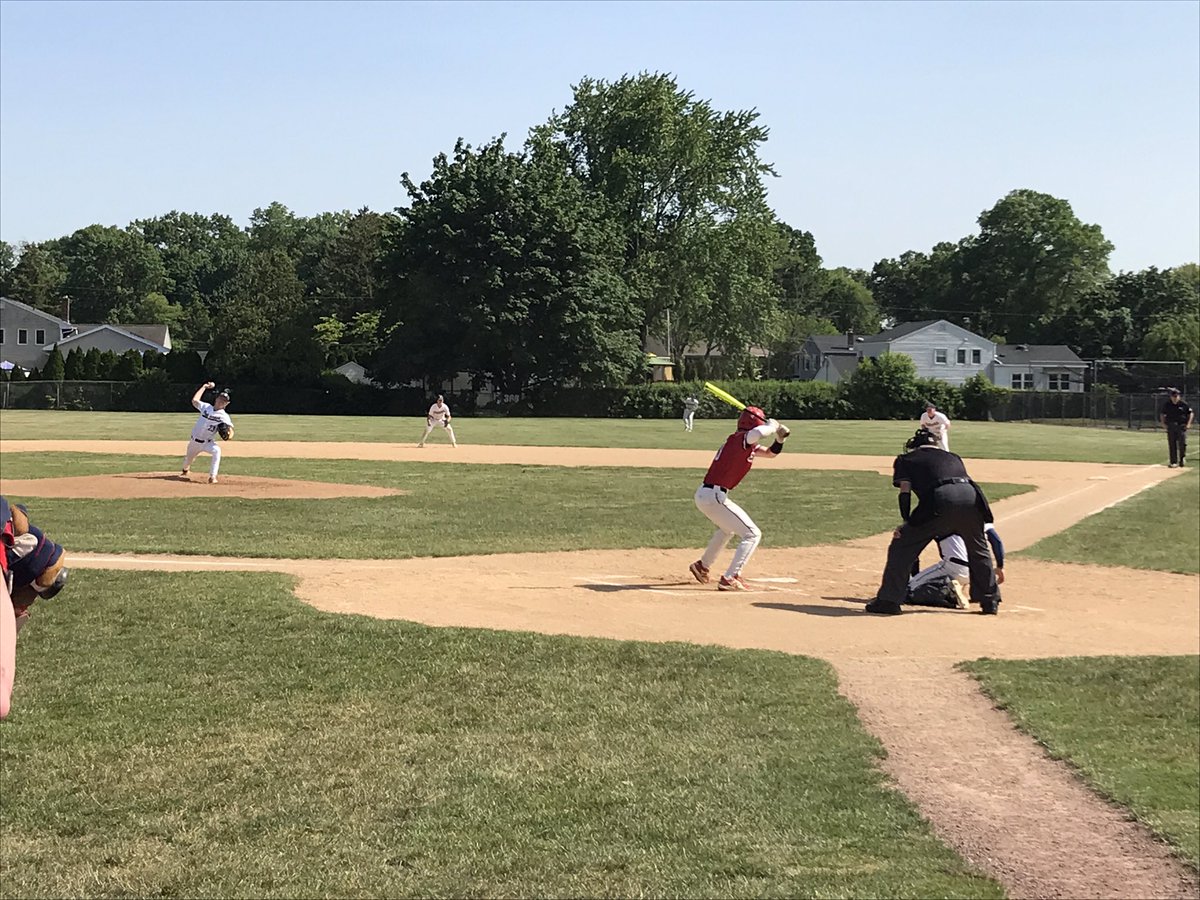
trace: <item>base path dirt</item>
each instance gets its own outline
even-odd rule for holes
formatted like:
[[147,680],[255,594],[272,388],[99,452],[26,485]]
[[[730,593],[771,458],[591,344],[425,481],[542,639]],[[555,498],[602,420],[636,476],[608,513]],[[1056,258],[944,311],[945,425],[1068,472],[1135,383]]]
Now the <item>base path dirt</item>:
[[[869,616],[862,608],[878,587],[888,533],[845,543],[796,549],[770,548],[771,526],[765,522],[766,541],[748,574],[754,592],[730,595],[696,583],[686,569],[699,550],[588,551],[406,560],[296,560],[72,554],[73,564],[82,568],[277,571],[296,577],[298,597],[322,610],[430,623],[648,641],[683,641],[804,654],[828,659],[839,672],[841,688],[888,751],[885,768],[949,844],[1017,897],[1197,897],[1195,876],[1140,826],[1084,788],[1065,765],[1052,760],[952,666],[958,659],[1200,653],[1200,577],[1016,559],[1009,561],[1000,616],[916,608],[896,618]],[[1032,484],[1037,490],[994,504],[998,526],[1010,551],[1022,549],[1179,472],[1159,467],[972,459],[967,465],[979,481]],[[234,441],[223,464],[235,472],[238,455],[442,462],[693,468],[702,471],[712,457],[708,452],[524,447],[459,447],[370,444],[258,444]],[[47,449],[177,456],[178,443],[2,442],[0,453]],[[857,469],[890,475],[891,457],[787,454],[766,464],[785,469]],[[194,485],[177,485],[178,496],[194,496]]]
[[0,493],[17,496],[94,499],[133,499],[156,498],[187,499],[198,497],[235,497],[247,499],[329,499],[349,497],[374,497],[402,495],[405,491],[371,485],[353,485],[249,476],[221,476],[215,484],[210,484],[206,475],[193,472],[184,477],[177,472],[140,472],[136,473],[115,473],[42,479],[12,480],[0,479]]

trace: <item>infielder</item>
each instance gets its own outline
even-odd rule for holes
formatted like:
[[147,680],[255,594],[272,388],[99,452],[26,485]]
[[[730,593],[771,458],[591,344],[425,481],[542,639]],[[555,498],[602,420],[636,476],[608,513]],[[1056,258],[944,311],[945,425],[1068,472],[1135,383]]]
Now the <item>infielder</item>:
[[181,477],[188,477],[192,461],[201,453],[208,453],[211,457],[208,483],[213,484],[217,483],[221,455],[221,451],[214,438],[220,436],[223,440],[231,437],[234,429],[229,415],[224,411],[230,401],[228,388],[224,388],[215,396],[213,404],[204,403],[201,399],[204,391],[215,387],[214,382],[206,382],[197,389],[191,401],[193,406],[200,414],[193,428],[183,463]]
[[684,399],[683,404],[684,409],[683,416],[683,420],[686,432],[693,432],[693,423],[694,417],[700,405],[699,399],[693,396],[689,396]]
[[[782,451],[784,442],[790,433],[788,428],[765,416],[762,410],[756,407],[746,407],[740,414],[735,432],[728,437],[716,454],[694,498],[698,509],[716,525],[717,529],[700,559],[690,565],[689,570],[699,583],[710,582],[710,571],[718,555],[733,535],[740,538],[729,567],[719,580],[718,591],[749,591],[740,574],[761,540],[762,532],[744,511],[728,497],[728,493],[747,475],[757,457],[775,457]],[[776,439],[769,448],[759,446],[759,441],[772,436]]]
[[[938,562],[919,571],[910,578],[905,603],[916,605],[926,605],[964,609],[969,608],[969,568],[966,545],[961,535],[954,534],[936,539],[940,557]],[[992,523],[985,523],[984,533],[991,547],[994,558],[994,570],[997,585],[1004,583],[1004,546]]]
[[919,420],[920,426],[934,435],[938,440],[938,445],[942,450],[949,451],[948,432],[950,428],[950,421],[946,415],[938,411],[933,401],[926,401],[925,410]]
[[444,401],[443,395],[438,394],[434,403],[430,407],[427,414],[427,424],[425,432],[417,446],[423,448],[426,440],[435,427],[439,426],[445,429],[451,441],[452,447],[457,447],[455,435],[451,423],[452,416],[449,407]]

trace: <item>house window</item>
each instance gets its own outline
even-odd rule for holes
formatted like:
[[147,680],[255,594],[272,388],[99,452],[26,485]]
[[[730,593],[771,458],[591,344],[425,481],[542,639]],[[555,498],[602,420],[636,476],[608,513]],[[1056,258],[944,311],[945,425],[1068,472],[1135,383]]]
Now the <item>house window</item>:
[[24,345],[28,343],[28,333],[27,329],[18,329],[18,345]]
[[945,349],[935,349],[934,354],[935,354],[934,359],[935,364],[947,364],[948,360],[948,351]]
[[1052,391],[1070,391],[1070,374],[1048,374],[1048,389]]
[[971,354],[971,363],[977,365],[981,363],[981,350],[977,349],[972,349]]
[[1011,375],[1011,387],[1015,390],[1032,390],[1033,386],[1033,378],[1032,374],[1026,373],[1019,373]]
[[957,363],[961,365],[966,363],[967,355],[967,350],[964,348],[959,348],[957,351]]
[[39,346],[44,345],[46,341],[45,338],[45,329],[37,329],[35,332],[35,343]]

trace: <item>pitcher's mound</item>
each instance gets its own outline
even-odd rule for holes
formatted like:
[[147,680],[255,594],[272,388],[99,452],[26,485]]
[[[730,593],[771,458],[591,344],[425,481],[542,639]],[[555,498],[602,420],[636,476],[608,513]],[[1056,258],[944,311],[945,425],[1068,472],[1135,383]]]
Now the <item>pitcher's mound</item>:
[[251,499],[327,499],[349,497],[376,497],[402,495],[405,491],[370,485],[353,485],[238,475],[220,476],[217,484],[209,484],[207,474],[194,471],[186,477],[176,473],[123,473],[39,479],[0,481],[0,493],[15,497],[30,496],[53,498],[120,499],[222,497],[235,497]]

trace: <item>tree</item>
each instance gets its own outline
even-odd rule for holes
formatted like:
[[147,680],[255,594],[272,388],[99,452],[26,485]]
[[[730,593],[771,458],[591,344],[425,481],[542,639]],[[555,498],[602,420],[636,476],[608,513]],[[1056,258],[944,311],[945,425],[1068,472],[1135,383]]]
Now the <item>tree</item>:
[[160,292],[166,287],[166,274],[157,250],[148,244],[139,234],[112,227],[93,225],[77,231],[57,243],[67,274],[62,290],[72,298],[72,315],[77,322],[106,322],[111,311],[123,305],[133,305],[151,292]]
[[773,277],[778,291],[780,307],[787,312],[802,315],[812,315],[826,284],[826,274],[812,234],[778,221],[776,228],[778,234],[777,251]]
[[908,250],[896,259],[884,259],[875,264],[869,277],[868,285],[882,316],[899,323],[943,318],[963,326],[969,314],[961,287],[961,258],[959,245],[942,241],[934,246],[929,254]]
[[325,245],[323,254],[316,263],[311,291],[322,307],[347,321],[360,312],[379,312],[379,260],[382,249],[384,231],[391,217],[372,212],[364,207],[345,222],[335,236]]
[[840,385],[843,395],[857,415],[870,419],[894,419],[912,415],[911,411],[917,409],[921,399],[915,363],[908,355],[897,353],[883,353],[878,357],[865,359]]
[[0,241],[0,296],[8,296],[10,292],[10,279],[17,261],[16,247],[6,241]]
[[818,315],[831,321],[839,331],[863,334],[874,334],[879,330],[880,314],[870,290],[864,286],[845,269],[835,269],[826,274],[825,282],[816,302],[814,312]]
[[1141,349],[1143,358],[1161,360],[1180,360],[1186,362],[1188,372],[1194,372],[1200,369],[1200,316],[1192,313],[1173,317],[1163,317],[1146,333]]
[[84,380],[84,369],[85,351],[78,349],[71,349],[65,358],[64,371],[64,380],[71,381],[77,381]]
[[186,311],[194,304],[203,304],[210,309],[215,305],[220,290],[234,278],[245,263],[249,252],[249,236],[226,215],[172,212],[163,216],[135,221],[129,227],[130,231],[141,236],[146,243],[155,248],[161,257],[166,277],[166,284],[162,292],[172,304]]
[[44,380],[60,382],[64,380],[65,374],[65,363],[61,352],[56,343],[52,348],[46,363],[42,371],[42,376]]
[[745,215],[755,222],[767,213],[763,178],[774,171],[759,159],[759,148],[769,134],[754,110],[719,113],[710,103],[680,89],[670,75],[645,73],[611,82],[586,78],[573,87],[573,102],[538,131],[564,146],[571,170],[602,203],[621,231],[624,279],[639,310],[643,343],[661,328],[667,311],[683,308],[694,301],[693,289],[718,277],[708,267],[710,243],[695,234]]
[[536,134],[521,154],[505,152],[502,137],[476,150],[458,140],[452,157],[436,156],[431,177],[417,186],[405,172],[402,179],[411,201],[385,238],[384,272],[388,304],[379,323],[385,338],[372,370],[385,380],[399,384],[418,378],[444,379],[460,371],[491,380],[502,394],[534,392],[546,385],[619,383],[640,364],[636,325],[638,318],[620,274],[621,235],[580,182],[568,174],[561,149]]
[[120,382],[130,382],[138,380],[144,371],[143,362],[140,352],[134,350],[129,350],[118,356],[112,371],[111,379]]
[[90,381],[101,380],[102,364],[102,356],[101,351],[94,347],[87,350],[83,357],[80,376],[81,380],[88,380]]
[[1082,297],[1109,278],[1108,259],[1112,246],[1097,225],[1084,224],[1074,215],[1069,202],[1030,190],[1014,190],[979,217],[980,234],[962,241],[962,277],[974,332],[999,331],[1013,340],[1039,340],[1039,327],[1064,314],[1077,310]]
[[7,280],[9,297],[36,308],[60,316],[65,312],[63,287],[67,274],[55,242],[23,243],[17,261]]
[[207,361],[211,370],[221,373],[224,378],[248,380],[266,384],[301,384],[313,381],[319,376],[323,357],[312,333],[312,309],[304,302],[303,285],[297,277],[291,260],[282,250],[274,249],[253,255],[245,270],[237,276],[214,324],[213,348]]
[[17,365],[10,371],[9,378],[10,383],[27,381],[27,375],[21,366]]

